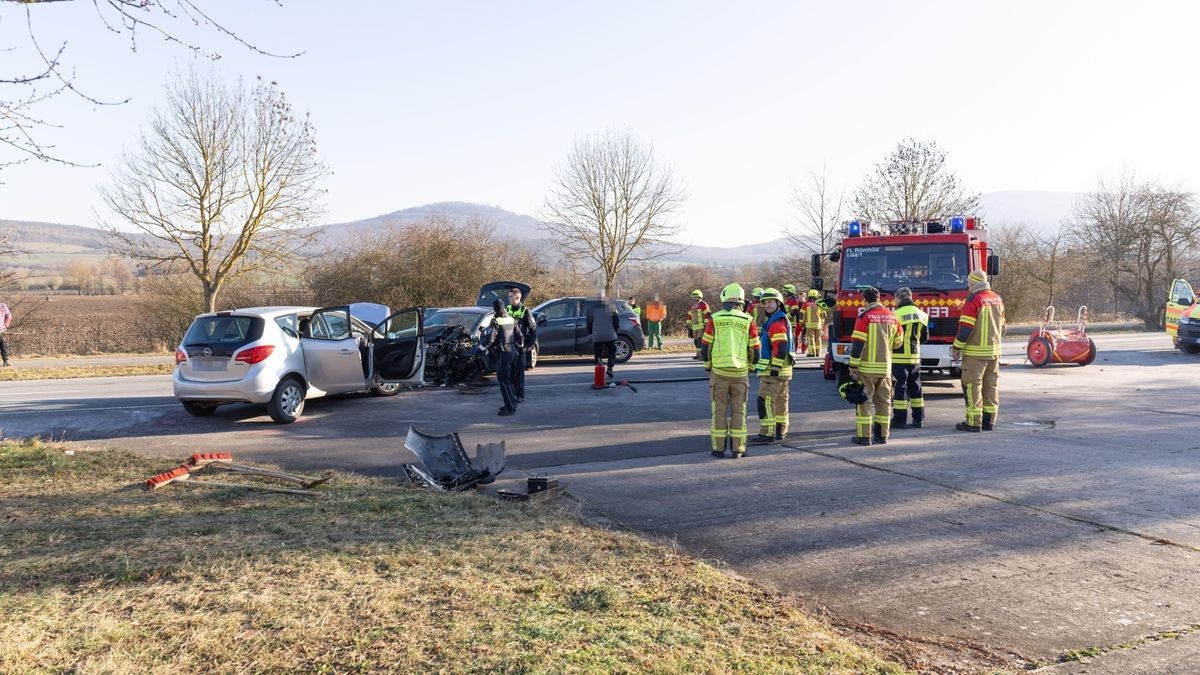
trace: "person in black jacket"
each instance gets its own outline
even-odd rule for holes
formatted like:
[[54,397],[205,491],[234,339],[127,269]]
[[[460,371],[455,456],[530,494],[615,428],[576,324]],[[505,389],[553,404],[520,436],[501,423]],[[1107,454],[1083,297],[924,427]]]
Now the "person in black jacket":
[[498,414],[502,416],[512,416],[516,410],[516,398],[512,381],[514,361],[521,352],[522,345],[515,321],[508,313],[504,304],[498,297],[493,304],[494,316],[492,320],[490,335],[486,347],[495,359],[497,378],[500,387],[504,405],[499,409]]
[[593,340],[594,364],[600,364],[603,359],[607,358],[607,376],[612,378],[615,360],[616,342],[618,338],[619,322],[619,315],[616,306],[608,300],[603,291],[597,297],[598,301],[587,314],[587,329]]
[[524,401],[525,389],[525,371],[532,366],[532,353],[537,343],[536,324],[531,311],[522,304],[522,289],[514,287],[509,290],[507,312],[515,321],[523,342],[523,349],[514,361],[513,370],[513,379],[515,400],[518,404]]

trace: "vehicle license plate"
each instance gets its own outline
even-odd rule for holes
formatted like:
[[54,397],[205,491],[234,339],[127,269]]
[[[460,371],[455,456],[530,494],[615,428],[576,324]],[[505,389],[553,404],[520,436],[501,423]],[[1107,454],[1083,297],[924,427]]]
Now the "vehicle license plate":
[[199,372],[217,372],[226,370],[226,360],[222,359],[201,359],[193,361],[193,369]]

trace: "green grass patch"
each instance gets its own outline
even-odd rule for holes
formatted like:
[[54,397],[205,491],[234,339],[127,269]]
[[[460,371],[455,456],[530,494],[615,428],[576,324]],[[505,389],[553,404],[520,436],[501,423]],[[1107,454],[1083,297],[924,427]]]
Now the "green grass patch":
[[321,498],[173,486],[147,494],[140,481],[172,464],[117,451],[86,451],[35,442],[0,442],[0,672],[231,672],[260,671],[373,672],[899,672],[901,668],[851,643],[782,598],[686,556],[636,537],[596,527],[559,508],[499,502],[476,494],[439,494],[360,476],[338,475]]

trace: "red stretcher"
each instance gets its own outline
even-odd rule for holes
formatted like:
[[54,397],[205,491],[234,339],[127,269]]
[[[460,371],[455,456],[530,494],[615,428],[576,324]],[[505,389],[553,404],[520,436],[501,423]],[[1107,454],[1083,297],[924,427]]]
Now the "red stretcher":
[[[1078,309],[1076,326],[1070,329],[1064,329],[1061,322],[1055,323],[1055,308],[1048,305],[1038,330],[1031,334],[1026,349],[1028,361],[1035,367],[1043,367],[1051,363],[1073,363],[1083,366],[1089,365],[1095,360],[1097,352],[1096,345],[1086,334],[1086,325],[1089,311],[1085,305]],[[1053,324],[1053,329],[1047,328]]]

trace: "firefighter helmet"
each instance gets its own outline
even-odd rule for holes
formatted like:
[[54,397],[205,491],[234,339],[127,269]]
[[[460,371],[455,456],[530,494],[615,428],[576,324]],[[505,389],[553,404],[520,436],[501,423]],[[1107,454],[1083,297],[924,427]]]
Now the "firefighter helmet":
[[867,402],[868,398],[865,392],[865,388],[862,382],[856,380],[852,380],[843,384],[839,388],[839,392],[844,401],[852,405],[859,405]]
[[814,299],[819,297],[820,295],[819,291],[815,289],[810,289],[808,292],[808,297]]
[[728,302],[744,302],[745,298],[744,289],[737,283],[731,283],[722,289],[720,298],[723,303]]
[[784,292],[792,295],[796,295],[796,286],[790,283],[786,283],[782,288]]
[[751,292],[751,296],[757,299],[761,297],[764,291],[764,289],[760,287],[755,287]]
[[701,290],[697,289],[691,293],[692,297],[699,298],[703,298],[703,294]]
[[781,303],[783,302],[783,296],[777,289],[771,288],[767,288],[762,293],[761,300],[765,301],[769,299],[777,301]]

